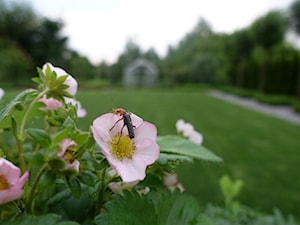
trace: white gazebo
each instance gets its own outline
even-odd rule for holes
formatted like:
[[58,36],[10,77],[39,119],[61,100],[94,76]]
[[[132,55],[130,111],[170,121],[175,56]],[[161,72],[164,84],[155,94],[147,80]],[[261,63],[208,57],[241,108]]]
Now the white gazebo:
[[156,85],[158,80],[159,71],[156,65],[150,61],[142,58],[137,58],[139,59],[136,59],[125,67],[123,75],[123,85],[126,87],[150,87]]

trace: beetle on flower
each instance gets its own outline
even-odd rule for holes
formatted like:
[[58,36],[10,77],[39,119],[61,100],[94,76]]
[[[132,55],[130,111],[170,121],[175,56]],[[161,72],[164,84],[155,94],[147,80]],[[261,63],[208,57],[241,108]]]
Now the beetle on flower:
[[157,135],[157,128],[152,124],[143,120],[133,113],[130,114],[133,127],[134,125],[134,138],[130,138],[129,134],[127,129],[123,129],[124,125],[122,121],[123,115],[119,113],[107,113],[95,119],[91,128],[95,139],[98,145],[102,148],[102,152],[105,156],[112,167],[114,169],[124,182],[130,182],[144,179],[146,175],[145,171],[147,166],[150,165],[156,161],[160,152],[158,144],[156,143]]

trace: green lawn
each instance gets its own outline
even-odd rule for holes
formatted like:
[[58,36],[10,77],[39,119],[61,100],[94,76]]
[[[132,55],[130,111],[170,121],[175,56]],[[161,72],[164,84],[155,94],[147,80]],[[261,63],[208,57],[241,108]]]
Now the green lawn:
[[176,133],[175,126],[176,120],[182,118],[191,123],[204,135],[204,145],[223,158],[225,162],[218,164],[198,161],[193,164],[183,165],[178,170],[180,180],[184,185],[187,191],[191,193],[203,204],[209,201],[222,204],[222,197],[218,185],[218,180],[226,172],[235,179],[243,179],[245,186],[239,199],[243,203],[269,213],[275,206],[279,208],[285,213],[292,213],[299,218],[298,212],[300,207],[300,181],[299,177],[300,171],[300,126],[293,125],[275,118],[251,111],[235,105],[207,96],[200,90],[194,89],[150,89],[146,90],[140,89],[131,90],[115,89],[97,91],[79,91],[78,98],[88,111],[88,117],[79,120],[79,125],[84,129],[88,129],[93,120],[101,114],[109,111],[113,108],[122,107],[139,115],[146,120],[156,124],[160,135]]

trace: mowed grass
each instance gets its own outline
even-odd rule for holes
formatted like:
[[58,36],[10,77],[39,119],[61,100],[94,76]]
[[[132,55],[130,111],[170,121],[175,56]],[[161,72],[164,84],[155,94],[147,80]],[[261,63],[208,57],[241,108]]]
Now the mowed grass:
[[79,91],[78,98],[89,113],[87,117],[79,121],[79,125],[87,129],[95,118],[101,114],[109,111],[113,108],[122,107],[157,125],[159,135],[176,134],[175,122],[181,118],[193,124],[195,128],[204,135],[204,145],[223,158],[224,162],[220,164],[197,161],[193,164],[185,164],[178,169],[179,179],[184,185],[187,191],[194,195],[199,201],[201,205],[211,202],[222,204],[223,199],[219,187],[219,178],[225,173],[236,179],[242,179],[245,185],[239,199],[243,203],[266,212],[271,212],[275,206],[279,208],[286,214],[291,213],[298,217],[300,206],[300,127],[275,118],[234,105],[205,95],[201,90],[175,89],[162,90],[158,89],[148,90],[137,89],[133,90],[124,89],[108,90],[95,92]]
[[195,196],[203,207],[208,202],[222,204],[223,199],[219,187],[219,179],[224,173],[228,174],[234,179],[242,179],[245,185],[238,199],[243,203],[266,212],[271,212],[276,206],[286,214],[291,213],[300,218],[300,178],[300,127],[266,115],[256,112],[207,96],[202,90],[192,89],[132,89],[112,89],[96,91],[79,91],[78,98],[88,113],[87,117],[80,119],[78,123],[82,129],[88,129],[95,118],[115,108],[122,107],[157,125],[159,135],[176,134],[175,122],[181,118],[193,124],[195,128],[204,135],[204,145],[223,158],[224,163],[212,163],[201,161],[196,161],[192,164],[184,164],[178,168],[179,178],[188,192]]

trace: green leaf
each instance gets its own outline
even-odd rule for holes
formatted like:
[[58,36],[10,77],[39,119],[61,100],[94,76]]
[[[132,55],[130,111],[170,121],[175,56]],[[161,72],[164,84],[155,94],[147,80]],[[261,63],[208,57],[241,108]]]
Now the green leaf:
[[43,154],[39,152],[34,153],[32,152],[26,152],[28,153],[23,153],[23,155],[26,161],[27,161],[31,164],[37,166],[41,166],[45,163],[45,159]]
[[33,77],[35,78],[32,78],[32,81],[39,84],[42,84],[42,82],[41,78],[37,77]]
[[57,224],[58,225],[79,225],[81,224],[71,221],[64,221]]
[[56,214],[46,214],[44,215],[38,216],[28,215],[24,215],[7,219],[1,222],[1,225],[34,225],[57,225],[58,221],[60,220],[60,216]]
[[19,105],[23,103],[25,98],[25,97],[29,96],[33,97],[36,93],[37,95],[37,91],[33,89],[27,89],[22,92],[18,94],[15,98],[2,109],[1,108],[0,115],[0,128],[6,128],[10,127],[10,124],[11,120],[9,119],[12,115],[16,108],[17,106],[19,110],[20,109]]
[[78,176],[78,179],[83,183],[89,186],[93,187],[95,185],[94,181],[94,177],[91,173],[82,171],[81,172]]
[[160,153],[159,158],[158,157],[157,161],[159,164],[164,165],[171,161],[172,162],[192,162],[194,158],[183,155],[176,154],[164,153]]
[[83,144],[87,143],[89,137],[89,133],[88,132],[82,133],[84,132],[79,133],[81,132],[74,132],[76,133],[72,134],[71,139],[75,141],[77,143],[78,147],[82,146]]
[[182,193],[177,190],[173,192],[151,192],[146,195],[140,195],[136,192],[124,192],[124,196],[116,195],[116,199],[103,205],[108,211],[95,217],[94,224],[99,225],[103,224],[110,225],[167,225],[200,225],[200,209],[195,199],[186,193]]
[[199,217],[198,217],[200,213],[200,209],[196,200],[191,196],[186,193],[181,193],[178,189],[173,192],[167,192],[163,194],[160,198],[156,209],[158,217],[158,223],[156,224],[163,225],[172,225],[193,224],[199,224],[197,221]]
[[67,199],[71,197],[72,193],[71,193],[70,189],[64,188],[64,189],[57,193],[57,191],[54,196],[51,196],[51,199],[50,197],[47,203],[48,206],[53,206],[51,205],[59,204],[63,199]]
[[67,128],[66,128],[62,130],[55,135],[54,140],[53,139],[54,144],[58,144],[60,142],[64,139],[68,137],[69,135],[70,130],[71,128],[69,127]]
[[137,192],[128,192],[124,191],[124,197],[116,194],[116,199],[104,205],[107,210],[107,213],[104,213],[97,216],[94,221],[96,225],[103,225],[101,224],[110,225],[157,225],[157,219],[155,215],[155,209],[154,204],[145,197],[140,196]]
[[16,120],[12,117],[11,116],[11,121],[12,129],[14,137],[17,137],[18,133],[17,135],[17,125]]
[[59,77],[58,76],[55,82],[59,85],[64,84],[65,80],[67,79],[68,75],[66,74],[67,75],[63,75]]
[[66,164],[66,163],[63,159],[59,158],[56,158],[49,160],[48,163],[50,167],[54,172],[58,172],[63,169],[65,168]]
[[192,142],[186,139],[173,135],[166,135],[168,136],[164,136],[158,137],[157,143],[158,143],[160,147],[160,151],[163,153],[169,154],[169,153],[173,154],[177,154],[189,157],[196,159],[200,159],[210,161],[216,162],[220,162],[223,160],[202,145],[199,145]]
[[66,177],[67,184],[72,193],[75,198],[80,198],[82,191],[80,183],[78,179],[76,178],[70,178]]
[[230,176],[226,174],[221,177],[220,181],[219,181],[222,192],[226,200],[230,202],[239,195],[243,186],[243,182],[242,180],[238,180],[234,181],[229,177]]
[[30,128],[26,130],[30,137],[31,137],[40,145],[44,148],[49,148],[51,145],[51,140],[49,136],[44,130],[36,128]]
[[69,116],[68,116],[64,122],[63,125],[63,127],[76,127],[76,124],[73,119]]

